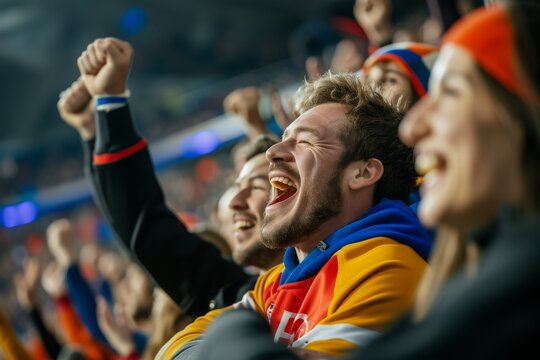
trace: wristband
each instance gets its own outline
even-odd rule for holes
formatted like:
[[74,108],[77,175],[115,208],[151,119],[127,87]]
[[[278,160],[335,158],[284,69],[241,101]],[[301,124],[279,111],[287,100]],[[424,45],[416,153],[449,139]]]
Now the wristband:
[[96,96],[96,109],[99,111],[110,111],[128,105],[128,99],[131,91],[127,90],[120,94],[105,94]]

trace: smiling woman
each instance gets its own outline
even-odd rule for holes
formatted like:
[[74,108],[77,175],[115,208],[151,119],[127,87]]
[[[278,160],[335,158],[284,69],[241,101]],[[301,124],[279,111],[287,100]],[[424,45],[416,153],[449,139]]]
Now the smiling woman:
[[[508,10],[494,8],[474,13],[468,22],[463,22],[447,34],[440,57],[436,63],[431,81],[430,95],[417,106],[404,121],[401,128],[402,139],[414,147],[417,154],[417,168],[425,178],[422,190],[423,199],[418,213],[426,225],[443,227],[442,236],[447,238],[439,242],[433,258],[438,258],[430,281],[425,281],[417,307],[417,316],[421,317],[427,310],[441,281],[461,262],[475,262],[475,256],[468,256],[467,251],[475,253],[479,243],[466,241],[466,235],[493,222],[502,207],[509,207],[519,212],[527,213],[539,209],[537,190],[538,169],[539,141],[536,120],[530,110],[533,99],[532,90],[526,86],[515,60],[518,56]],[[480,43],[473,35],[489,28],[493,35],[484,37]]]
[[374,342],[361,355],[361,359],[510,358],[517,348],[528,353],[537,353],[537,336],[540,331],[540,292],[538,288],[540,268],[537,258],[540,248],[540,201],[538,188],[540,148],[540,127],[538,87],[540,69],[538,59],[540,49],[533,35],[537,33],[540,5],[493,7],[476,11],[454,26],[445,37],[440,55],[434,66],[428,95],[411,110],[400,128],[401,139],[415,147],[417,168],[425,177],[419,214],[424,224],[439,227],[438,236],[430,267],[420,285],[413,314],[392,331]]

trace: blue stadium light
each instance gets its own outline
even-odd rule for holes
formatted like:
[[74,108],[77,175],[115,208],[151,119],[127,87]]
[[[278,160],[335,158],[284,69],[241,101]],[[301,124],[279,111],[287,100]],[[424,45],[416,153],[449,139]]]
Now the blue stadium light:
[[183,156],[187,158],[193,158],[208,154],[214,151],[220,146],[221,142],[219,137],[214,131],[210,130],[203,130],[184,139],[180,147]]
[[120,24],[121,30],[124,34],[129,35],[136,35],[144,30],[147,23],[148,15],[145,9],[139,6],[134,6],[127,9],[122,15],[120,20]]
[[19,211],[19,217],[22,223],[25,224],[32,222],[37,218],[37,209],[34,203],[33,203],[29,201],[24,201],[26,202],[23,202],[18,205]]
[[17,217],[18,219],[16,206],[7,206],[3,209],[2,214],[2,221],[5,227],[9,228],[17,226],[18,222]]
[[33,202],[29,201],[25,201],[18,204],[10,205],[3,208],[1,212],[3,225],[7,228],[10,228],[30,223],[36,220],[38,215],[37,207]]

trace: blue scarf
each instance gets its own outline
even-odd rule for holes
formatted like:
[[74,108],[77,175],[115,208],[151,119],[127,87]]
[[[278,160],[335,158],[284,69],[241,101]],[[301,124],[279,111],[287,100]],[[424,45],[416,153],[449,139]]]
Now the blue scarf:
[[407,245],[416,251],[422,258],[427,259],[432,245],[432,240],[427,231],[419,221],[415,213],[401,201],[395,200],[382,199],[377,205],[373,207],[361,218],[339,229],[325,239],[322,245],[314,248],[299,265],[295,249],[291,247],[287,248],[284,257],[284,263],[285,267],[280,280],[280,285],[299,281],[309,278],[318,272],[337,251],[350,244],[377,237],[387,237]]

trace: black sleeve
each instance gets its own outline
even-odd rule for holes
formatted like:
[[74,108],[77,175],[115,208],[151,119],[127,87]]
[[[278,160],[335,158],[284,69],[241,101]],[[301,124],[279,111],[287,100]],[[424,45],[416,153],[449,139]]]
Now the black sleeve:
[[210,305],[210,309],[215,309],[222,308],[235,303],[241,301],[243,297],[246,293],[254,288],[259,276],[255,275],[249,275],[248,279],[242,279],[239,281],[231,283],[221,289],[211,302]]
[[33,308],[29,313],[30,318],[34,326],[37,331],[46,351],[48,356],[52,359],[56,359],[60,353],[61,349],[61,345],[56,338],[49,330],[45,325],[42,318],[40,310],[37,308]]
[[[160,286],[165,290],[186,314],[197,316],[207,313],[209,303],[223,286],[249,278],[242,268],[231,261],[224,259],[217,248],[188,231],[184,225],[172,211],[166,206],[163,194],[155,175],[148,148],[133,126],[128,106],[108,112],[99,112],[97,119],[97,134],[92,164],[88,161],[88,175],[94,185],[94,193],[99,208],[122,242],[136,257]],[[87,151],[93,143],[87,142]]]

